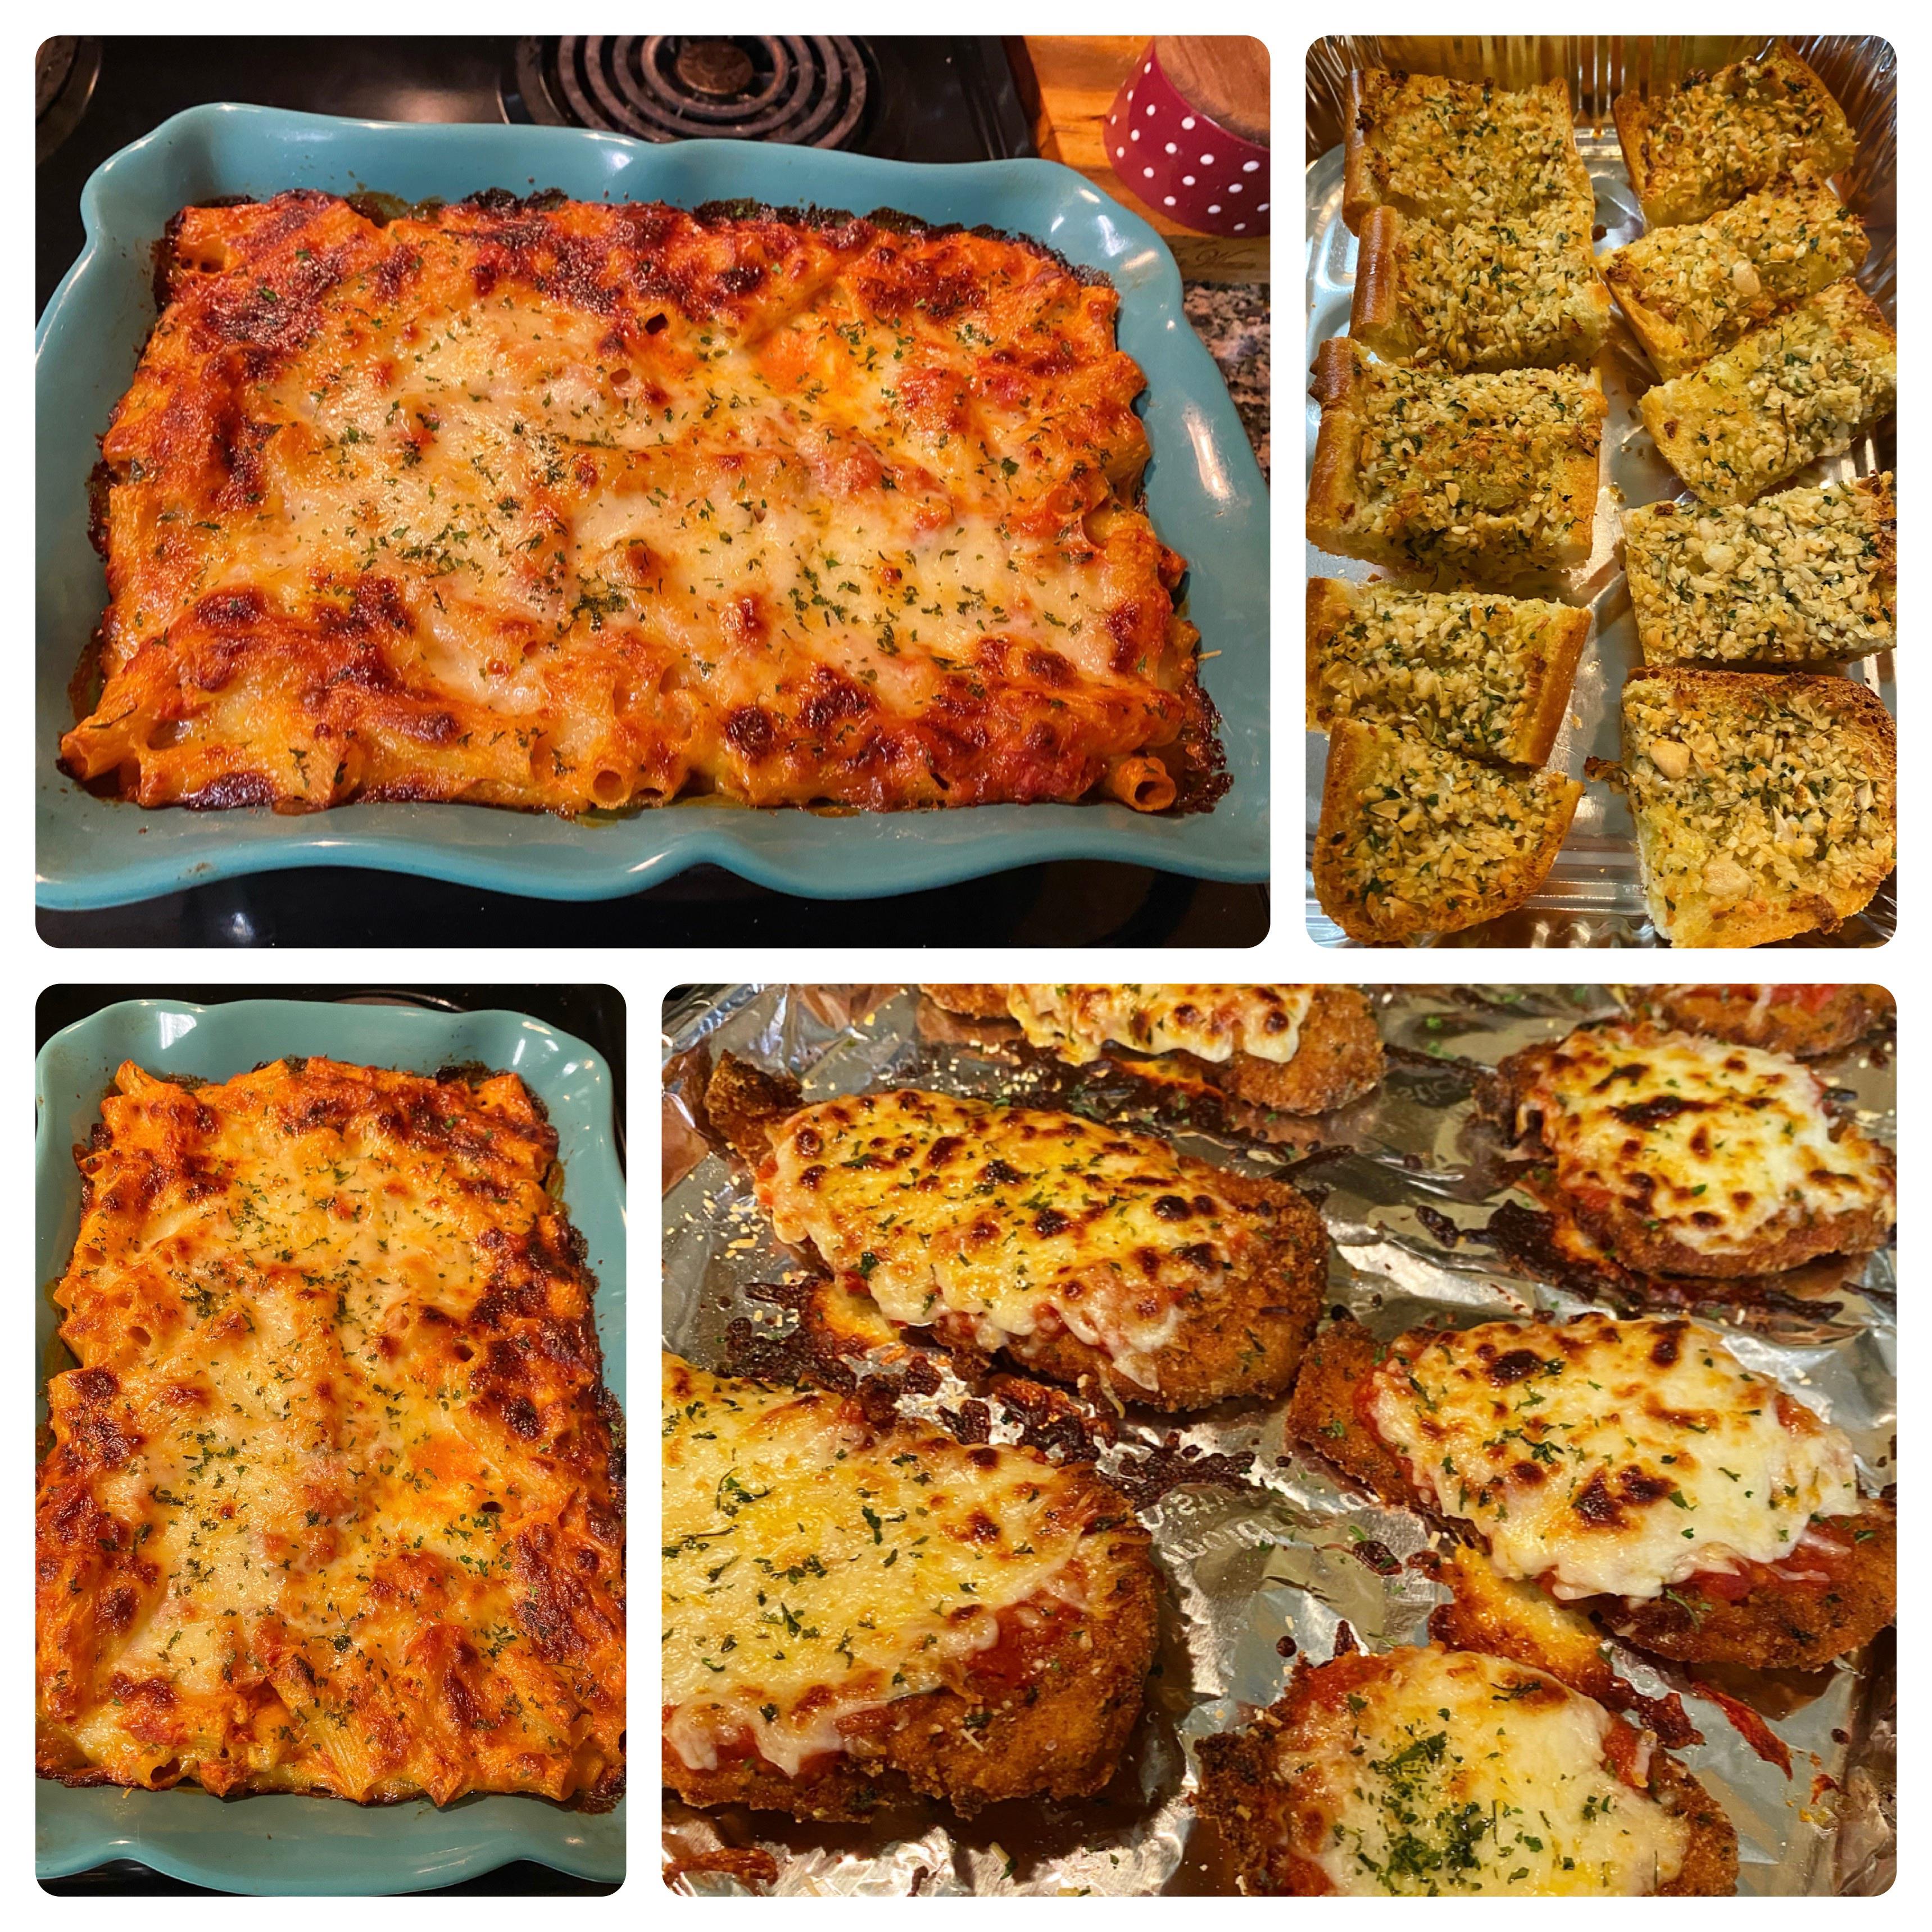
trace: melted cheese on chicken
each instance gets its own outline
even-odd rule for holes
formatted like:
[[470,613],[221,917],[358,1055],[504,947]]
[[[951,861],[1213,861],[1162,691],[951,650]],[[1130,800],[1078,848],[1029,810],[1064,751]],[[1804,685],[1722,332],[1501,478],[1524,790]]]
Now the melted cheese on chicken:
[[1380,1439],[1406,1459],[1411,1480],[1446,1514],[1472,1522],[1488,1540],[1491,1561],[1505,1577],[1539,1579],[1561,1599],[1605,1594],[1646,1600],[1699,1573],[1731,1571],[1741,1561],[1773,1564],[1793,1555],[1814,1517],[1849,1514],[1859,1506],[1850,1440],[1735,1358],[1713,1330],[1684,1320],[1615,1322],[1592,1313],[1569,1324],[1491,1322],[1456,1332],[1413,1332],[1398,1338],[1364,1388],[1363,1408]]
[[1030,1451],[960,1443],[903,1426],[882,1437],[850,1400],[716,1377],[668,1356],[664,1362],[663,1691],[665,1738],[688,1766],[715,1769],[722,1753],[748,1740],[761,1758],[792,1777],[814,1755],[846,1748],[845,1722],[859,1712],[938,1688],[1000,1640],[1003,1615],[1046,1597],[1081,1603],[1080,1541],[1094,1520],[1094,1492]]
[[58,1298],[77,1366],[49,1384],[53,1443],[40,1474],[37,1636],[42,1771],[155,1788],[194,1780],[214,1792],[303,1790],[368,1802],[513,1790],[607,1802],[622,1790],[624,1636],[621,1506],[586,1273],[576,1238],[548,1189],[557,1142],[516,1076],[439,1079],[308,1059],[191,1090],[124,1065],[82,1168],[86,1209]]
[[1701,1253],[1718,1256],[1746,1251],[1775,1230],[1892,1203],[1894,1184],[1883,1150],[1828,1112],[1818,1078],[1795,1060],[1760,1049],[1633,1023],[1577,1030],[1543,1058],[1517,1091],[1516,1130],[1537,1130],[1554,1159],[1557,1185],[1586,1204],[1622,1203],[1665,1235]]
[[66,769],[152,805],[326,806],[355,796],[466,800],[576,812],[715,791],[746,803],[894,807],[1079,798],[1133,757],[1168,764],[1199,806],[1221,787],[1189,626],[1172,607],[1182,563],[1160,544],[1137,498],[1147,440],[1132,406],[1142,376],[1114,342],[1115,292],[1024,241],[762,212],[700,218],[662,205],[464,203],[376,225],[342,200],[300,191],[255,205],[186,210],[170,234],[169,302],[107,436],[104,544],[114,598],[101,626],[103,694],[62,746]]
[[[1604,1708],[1532,1668],[1431,1645],[1369,1658],[1350,1658],[1306,1674],[1289,1695],[1290,1722],[1279,1741],[1274,1768],[1295,1791],[1296,1850],[1318,1866],[1335,1893],[1354,1895],[1496,1894],[1577,1896],[1647,1894],[1678,1875],[1690,1838],[1689,1826],[1610,1766],[1606,1754],[1624,1743]],[[1623,1757],[1636,1775],[1647,1743]],[[1322,1694],[1325,1673],[1334,1673],[1333,1694]]]
[[1239,1273],[1268,1239],[1262,1216],[1233,1202],[1210,1169],[1187,1166],[1166,1142],[1062,1114],[905,1090],[839,1100],[802,1108],[784,1121],[758,1180],[758,1194],[782,1240],[812,1243],[830,1268],[852,1276],[894,1322],[923,1326],[956,1317],[988,1353],[1051,1322],[1107,1353],[1120,1373],[1149,1390],[1160,1388],[1159,1358],[1190,1300],[1213,1298],[1222,1277]]
[[1149,1055],[1184,1050],[1208,1062],[1225,1063],[1235,1051],[1282,1065],[1294,1059],[1315,989],[1308,986],[1010,985],[1004,988],[1008,1006],[1030,1042],[1076,1066],[1091,1064],[1112,1043]]

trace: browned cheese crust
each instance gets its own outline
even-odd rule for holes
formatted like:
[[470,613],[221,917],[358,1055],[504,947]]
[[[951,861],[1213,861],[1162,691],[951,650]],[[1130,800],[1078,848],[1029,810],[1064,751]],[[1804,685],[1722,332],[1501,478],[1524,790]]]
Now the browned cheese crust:
[[[1366,996],[1354,986],[1316,987],[1294,1058],[1285,1063],[1272,1061],[1236,1048],[1225,1062],[1210,1062],[1184,1051],[1169,1056],[1193,1076],[1238,1100],[1260,1109],[1296,1115],[1317,1114],[1345,1106],[1376,1088],[1384,1076],[1384,1058],[1378,1032]],[[946,1011],[964,1018],[1006,1021],[1010,1018],[1004,985],[921,985],[919,990]],[[1113,1057],[1138,1058],[1118,1045],[1108,1049]]]
[[1761,997],[1767,989],[1761,985],[1695,985],[1640,988],[1631,1001],[1634,1011],[1690,1031],[1802,1058],[1826,1057],[1852,1045],[1893,1018],[1896,1004],[1885,987],[1873,985],[1771,986],[1768,1000]]
[[[1826,1591],[1762,1572],[1755,1586],[1737,1603],[1723,1603],[1690,1581],[1632,1611],[1623,1598],[1602,1596],[1578,1599],[1566,1607],[1592,1618],[1635,1647],[1683,1661],[1724,1662],[1757,1668],[1814,1667],[1860,1646],[1893,1620],[1895,1606],[1895,1520],[1890,1504],[1871,1500],[1856,1519],[1833,1519],[1822,1527],[1851,1547],[1840,1582]],[[1357,1385],[1377,1364],[1382,1347],[1360,1324],[1347,1318],[1325,1328],[1309,1346],[1286,1418],[1286,1435],[1389,1504],[1432,1516],[1433,1506],[1413,1487],[1399,1458],[1364,1425],[1357,1404]],[[1561,1676],[1556,1664],[1522,1656]]]
[[[1888,1202],[1875,1203],[1800,1222],[1774,1220],[1750,1246],[1729,1253],[1706,1253],[1657,1227],[1630,1202],[1620,1198],[1588,1199],[1563,1190],[1555,1173],[1537,1183],[1537,1191],[1602,1245],[1624,1267],[1642,1274],[1720,1279],[1782,1273],[1826,1255],[1864,1255],[1883,1248],[1891,1235],[1894,1217]],[[1478,1106],[1508,1133],[1514,1133],[1519,1106],[1532,1088],[1545,1061],[1562,1048],[1562,1042],[1526,1048],[1498,1064],[1493,1079],[1478,1085]],[[1532,1133],[1540,1148],[1540,1118],[1532,1112]]]

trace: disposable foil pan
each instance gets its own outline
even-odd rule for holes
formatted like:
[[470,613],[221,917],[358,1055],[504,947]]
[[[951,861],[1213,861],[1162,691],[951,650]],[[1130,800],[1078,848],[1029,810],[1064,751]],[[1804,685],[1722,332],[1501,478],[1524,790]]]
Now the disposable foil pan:
[[[1358,245],[1342,220],[1346,85],[1352,68],[1380,67],[1497,81],[1514,88],[1558,76],[1569,83],[1580,150],[1594,188],[1598,254],[1636,239],[1644,227],[1610,117],[1613,99],[1628,86],[1654,94],[1689,73],[1766,51],[1762,37],[1332,37],[1316,42],[1308,52],[1307,358],[1311,369],[1321,341],[1348,332]],[[1626,676],[1642,663],[1618,544],[1623,510],[1661,500],[1692,500],[1643,430],[1637,404],[1656,378],[1620,310],[1613,308],[1610,334],[1598,364],[1608,404],[1592,556],[1577,568],[1505,587],[1589,609],[1594,620],[1550,764],[1580,779],[1586,757],[1619,757],[1619,695]],[[1440,940],[1453,946],[1657,946],[1662,944],[1645,912],[1628,806],[1622,795],[1592,782],[1580,803],[1569,836],[1544,886],[1518,911]],[[1872,247],[1856,278],[1896,322],[1896,57],[1887,42],[1865,36],[1786,37],[1841,103],[1860,143],[1857,160],[1838,184],[1849,207],[1866,221]],[[1895,468],[1895,419],[1888,416],[1848,452],[1802,471],[1780,488],[1796,488]],[[1308,734],[1306,920],[1312,937],[1324,945],[1352,944],[1315,897],[1311,861],[1329,743],[1325,734]],[[1832,934],[1808,934],[1790,944],[1840,946],[1883,944],[1895,927],[1894,882],[1888,879],[1868,908]],[[1306,545],[1306,573],[1357,582],[1390,573]],[[1892,652],[1853,664],[1846,674],[1874,686],[1896,713]],[[1312,472],[1321,411],[1311,398],[1306,409],[1307,461]]]
[[[1174,1120],[1172,1102],[1105,1066],[1076,1074],[1023,1048],[961,1044],[962,1029],[904,988],[703,988],[666,1011],[663,1322],[666,1345],[705,1366],[726,1367],[734,1322],[765,1330],[784,1318],[746,1290],[800,1270],[800,1258],[776,1244],[743,1174],[699,1135],[692,1097],[712,1054],[724,1049],[798,1076],[808,1099],[908,1083],[940,1092],[1052,1102],[1132,1124],[1166,1109],[1164,1128],[1186,1152],[1240,1172],[1288,1176],[1318,1199],[1334,1244],[1328,1298],[1384,1336],[1443,1315],[1461,1322],[1603,1305],[1543,1279],[1482,1232],[1497,1209],[1528,1204],[1511,1184],[1495,1132],[1473,1119],[1472,1088],[1480,1072],[1511,1052],[1618,1010],[1614,990],[1598,987],[1371,987],[1390,1064],[1378,1091],[1313,1124],[1299,1147],[1264,1147]],[[1166,1586],[1159,1654],[1144,1714],[1108,1790],[1085,1803],[1006,1803],[964,1822],[938,1804],[910,1803],[863,1825],[799,1825],[773,1812],[698,1811],[665,1798],[664,1858],[675,1889],[712,1897],[741,1892],[740,1878],[702,1862],[720,1852],[769,1856],[772,1894],[928,1896],[1200,1894],[1228,1889],[1191,1810],[1194,1744],[1274,1701],[1289,1671],[1280,1645],[1325,1660],[1342,1620],[1372,1648],[1420,1638],[1441,1588],[1396,1560],[1443,1541],[1418,1516],[1368,1502],[1286,1444],[1280,1402],[1232,1402],[1185,1420],[1131,1408],[1100,1467],[1131,1480],[1191,1459],[1195,1473],[1143,1510]],[[1790,1778],[1756,1755],[1714,1700],[1679,1671],[1616,1650],[1619,1670],[1648,1695],[1676,1689],[1705,1741],[1681,1754],[1736,1823],[1743,1894],[1871,1894],[1893,1874],[1895,1696],[1890,1632],[1854,1658],[1818,1672],[1726,1672],[1713,1682],[1760,1712],[1792,1754]],[[1894,1480],[1894,1273],[1888,1251],[1840,1282],[1816,1274],[1736,1305],[1693,1304],[1692,1311],[1723,1326],[1735,1351],[1849,1432],[1868,1490]],[[1894,1068],[1884,1042],[1820,1064],[1865,1131],[1888,1141],[1894,1132]],[[973,1394],[949,1372],[938,1396],[905,1407],[932,1418]],[[1017,1433],[994,1402],[994,1438]]]

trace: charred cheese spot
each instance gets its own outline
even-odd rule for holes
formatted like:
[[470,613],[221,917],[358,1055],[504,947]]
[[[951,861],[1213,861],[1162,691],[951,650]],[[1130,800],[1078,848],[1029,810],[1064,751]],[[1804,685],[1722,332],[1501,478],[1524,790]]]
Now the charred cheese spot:
[[621,1506],[581,1246],[550,1191],[557,1140],[515,1076],[430,1078],[312,1059],[280,1062],[195,1093],[124,1065],[82,1165],[88,1203],[58,1296],[64,1338],[82,1364],[50,1384],[53,1444],[40,1472],[37,1610],[43,1768],[152,1787],[191,1780],[213,1792],[307,1790],[368,1802],[512,1790],[607,1804],[622,1787],[624,1710]]
[[1008,985],[1004,988],[1009,1009],[1030,1042],[1077,1066],[1091,1064],[1112,1043],[1150,1055],[1183,1050],[1214,1064],[1224,1063],[1237,1051],[1282,1065],[1294,1059],[1316,988],[1302,986],[1028,985]]
[[1003,1616],[1027,1604],[1084,1603],[1080,1544],[1096,1521],[1093,1490],[1029,1451],[985,1445],[970,1449],[943,1435],[875,1431],[854,1400],[716,1377],[668,1355],[663,1362],[663,1700],[664,1740],[687,1766],[706,1770],[746,1747],[789,1776],[818,1754],[848,1748],[848,1722],[862,1712],[956,1683],[964,1667],[1000,1642]]
[[1615,1322],[1592,1313],[1568,1324],[1488,1323],[1454,1333],[1414,1333],[1400,1337],[1362,1387],[1361,1411],[1377,1436],[1406,1461],[1412,1482],[1445,1513],[1472,1522],[1488,1540],[1491,1561],[1506,1578],[1538,1578],[1560,1599],[1608,1594],[1647,1600],[1688,1578],[1791,1557],[1813,1519],[1851,1514],[1859,1506],[1850,1439],[1738,1361],[1714,1331],[1687,1320]]
[[[1156,1137],[1121,1132],[1071,1115],[908,1091],[841,1099],[800,1110],[778,1130],[757,1190],[782,1240],[812,1243],[832,1269],[855,1276],[892,1321],[916,1326],[957,1322],[987,1351],[1057,1324],[1108,1354],[1122,1374],[1148,1390],[1160,1388],[1158,1358],[1190,1303],[1205,1297],[1258,1252],[1270,1234],[1267,1216],[1223,1196]],[[1012,1178],[982,1186],[989,1155]],[[808,1166],[801,1150],[807,1136],[822,1150],[821,1160]],[[1163,1205],[1189,1193],[1184,1221]]]

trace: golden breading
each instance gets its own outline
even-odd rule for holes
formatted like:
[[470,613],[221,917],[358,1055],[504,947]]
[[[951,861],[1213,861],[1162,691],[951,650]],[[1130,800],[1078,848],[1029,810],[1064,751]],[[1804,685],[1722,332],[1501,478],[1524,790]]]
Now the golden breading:
[[1894,1018],[1896,1003],[1885,987],[1872,985],[1810,985],[1740,984],[1664,986],[1630,989],[1630,1002],[1633,1012],[1690,1031],[1804,1058],[1823,1058],[1844,1049]]

